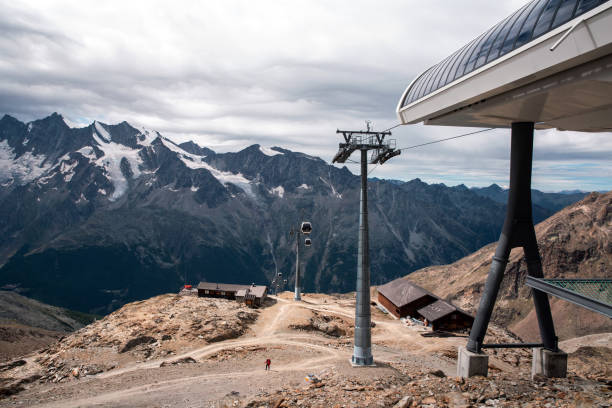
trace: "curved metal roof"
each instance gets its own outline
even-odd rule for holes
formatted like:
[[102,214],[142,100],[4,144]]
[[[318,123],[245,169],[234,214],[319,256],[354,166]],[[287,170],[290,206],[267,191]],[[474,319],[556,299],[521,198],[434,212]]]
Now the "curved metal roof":
[[405,107],[442,87],[499,58],[598,6],[610,0],[533,0],[439,63],[430,68],[418,77],[411,85],[402,102],[401,107]]

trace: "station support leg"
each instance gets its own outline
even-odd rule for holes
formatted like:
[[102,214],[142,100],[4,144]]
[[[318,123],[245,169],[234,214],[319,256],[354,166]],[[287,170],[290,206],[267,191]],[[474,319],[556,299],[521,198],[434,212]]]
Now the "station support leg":
[[[517,247],[523,247],[529,275],[537,277],[543,277],[542,267],[532,217],[531,188],[534,124],[529,122],[512,123],[511,141],[510,186],[506,217],[480,302],[476,317],[473,324],[467,346],[460,349],[457,372],[459,376],[488,375],[487,365],[483,361],[489,358],[481,349],[503,278],[511,249]],[[533,296],[542,342],[546,351],[559,352],[548,297],[544,292],[533,290]]]

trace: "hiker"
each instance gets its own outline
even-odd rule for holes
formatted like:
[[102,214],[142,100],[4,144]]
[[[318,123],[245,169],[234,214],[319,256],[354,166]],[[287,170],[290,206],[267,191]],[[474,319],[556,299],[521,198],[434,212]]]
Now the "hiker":
[[271,359],[270,361],[269,357],[267,360],[266,358],[265,365],[266,363],[265,367],[265,370],[270,370]]

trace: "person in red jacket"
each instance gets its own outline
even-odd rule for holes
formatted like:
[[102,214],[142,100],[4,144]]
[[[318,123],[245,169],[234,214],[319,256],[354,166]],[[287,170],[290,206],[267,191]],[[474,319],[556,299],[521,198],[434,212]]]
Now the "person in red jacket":
[[266,358],[265,365],[265,370],[270,370],[271,359],[270,361],[269,357],[267,360]]

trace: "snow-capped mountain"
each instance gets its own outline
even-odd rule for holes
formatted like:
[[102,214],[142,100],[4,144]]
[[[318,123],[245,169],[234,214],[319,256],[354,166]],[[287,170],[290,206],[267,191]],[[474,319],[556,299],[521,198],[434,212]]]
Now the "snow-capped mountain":
[[[96,122],[84,128],[70,128],[58,113],[26,124],[6,114],[0,122],[0,287],[13,288],[45,302],[84,311],[104,312],[132,300],[174,290],[186,280],[189,284],[202,280],[244,283],[267,283],[279,271],[287,277],[287,289],[293,280],[295,242],[289,235],[290,228],[303,218],[313,222],[313,246],[302,251],[305,290],[354,291],[358,218],[359,178],[345,168],[337,169],[318,158],[277,147],[266,148],[256,144],[238,152],[220,154],[191,142],[178,145],[155,131],[135,128],[126,122],[112,125]],[[479,196],[463,186],[428,185],[416,179],[404,184],[377,180],[370,183],[370,217],[373,284],[381,283],[427,265],[451,262],[496,239],[504,214],[503,204]]]

